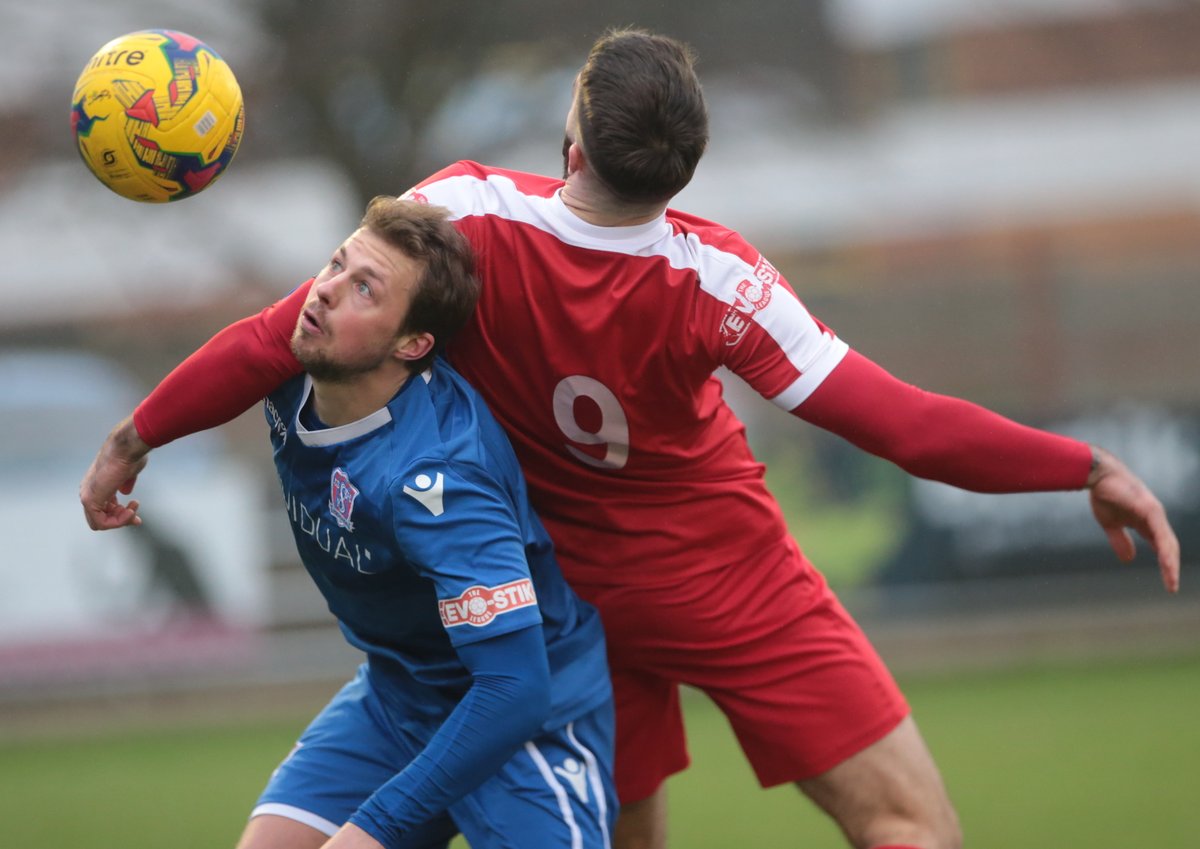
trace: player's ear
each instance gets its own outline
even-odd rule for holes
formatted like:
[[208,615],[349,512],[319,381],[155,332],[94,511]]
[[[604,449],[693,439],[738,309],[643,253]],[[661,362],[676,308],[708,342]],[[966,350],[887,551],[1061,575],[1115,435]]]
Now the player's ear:
[[567,173],[571,174],[575,173],[583,168],[586,162],[586,157],[582,148],[578,142],[571,142],[568,148],[566,160],[567,169]]
[[426,332],[404,334],[397,338],[392,354],[398,359],[408,362],[416,361],[424,357],[433,349],[435,342],[434,337]]

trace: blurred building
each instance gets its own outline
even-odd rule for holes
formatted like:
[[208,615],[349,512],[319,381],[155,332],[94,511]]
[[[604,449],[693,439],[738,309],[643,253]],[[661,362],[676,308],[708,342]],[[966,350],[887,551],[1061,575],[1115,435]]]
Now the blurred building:
[[803,242],[788,239],[783,209],[769,239],[819,312],[898,373],[930,387],[961,393],[1024,416],[1046,419],[1128,398],[1193,409],[1200,398],[1189,364],[1199,360],[1200,289],[1194,283],[1200,257],[1200,171],[1194,165],[1200,142],[1200,6],[1191,2],[1074,0],[981,4],[963,0],[833,0],[828,9],[842,48],[844,126],[801,143],[773,177],[802,197],[815,185],[816,202],[799,202],[803,214],[787,223],[814,235]]

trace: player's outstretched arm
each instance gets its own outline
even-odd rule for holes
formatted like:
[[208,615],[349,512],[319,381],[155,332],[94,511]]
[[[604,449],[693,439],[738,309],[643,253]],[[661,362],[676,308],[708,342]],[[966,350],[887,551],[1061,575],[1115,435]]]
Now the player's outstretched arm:
[[963,399],[931,393],[898,380],[870,360],[852,350],[810,397],[792,413],[839,435],[863,449],[899,465],[911,474],[977,492],[1005,493],[1089,489],[1093,512],[1121,560],[1132,559],[1135,547],[1130,529],[1145,538],[1156,552],[1165,588],[1172,593],[1178,590],[1180,563],[1179,545],[1161,504],[1140,479],[1109,453],[1076,440],[1020,424]]
[[1093,514],[1105,532],[1114,551],[1121,560],[1127,562],[1133,559],[1136,545],[1129,530],[1135,531],[1149,543],[1156,554],[1164,587],[1170,592],[1178,592],[1180,577],[1180,546],[1162,505],[1146,485],[1119,460],[1107,451],[1094,447],[1094,465],[1088,480],[1088,487]]
[[139,502],[133,499],[122,505],[117,494],[130,495],[140,473],[148,461],[150,446],[141,440],[130,416],[116,426],[110,433],[80,484],[80,499],[88,525],[94,530],[106,530],[141,524],[141,518],[137,513]]

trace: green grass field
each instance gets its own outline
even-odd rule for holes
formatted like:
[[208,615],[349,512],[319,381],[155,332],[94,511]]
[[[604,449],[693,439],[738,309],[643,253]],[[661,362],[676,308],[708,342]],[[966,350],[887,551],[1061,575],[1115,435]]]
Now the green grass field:
[[[1060,667],[902,681],[959,808],[969,848],[976,849],[1123,849],[1130,847],[1188,849],[1200,845],[1197,761],[1200,756],[1200,656],[1112,665]],[[240,726],[121,731],[95,736],[0,745],[0,822],[4,823],[3,845],[28,849],[210,849],[233,846],[250,803],[278,759],[287,751],[304,718]],[[694,767],[670,783],[674,849],[843,847],[838,833],[789,787],[759,791],[722,718],[703,698],[688,701]]]

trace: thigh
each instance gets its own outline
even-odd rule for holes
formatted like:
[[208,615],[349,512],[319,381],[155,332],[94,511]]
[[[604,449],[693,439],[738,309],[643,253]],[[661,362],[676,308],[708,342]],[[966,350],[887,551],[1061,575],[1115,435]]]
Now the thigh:
[[330,837],[325,831],[288,817],[264,814],[253,816],[247,825],[237,845],[237,849],[319,849]]
[[610,846],[613,825],[618,811],[612,772],[613,713],[607,705],[561,728],[527,742],[492,778],[450,808],[450,814],[473,849],[525,846],[553,849],[605,849]]
[[800,789],[836,820],[854,845],[871,846],[881,843],[932,846],[956,846],[959,840],[957,819],[938,770],[912,718],[908,717],[882,738],[819,776],[799,782]]
[[[252,813],[251,826],[270,837],[286,826],[271,822],[277,819],[289,820],[324,836],[332,836],[373,792],[401,771],[415,755],[414,744],[398,739],[388,729],[384,712],[363,671],[340,691],[304,731],[291,752],[273,773]],[[442,815],[406,837],[401,849],[442,849],[458,831],[448,816]],[[257,849],[274,845],[261,836],[264,842],[251,844]]]

